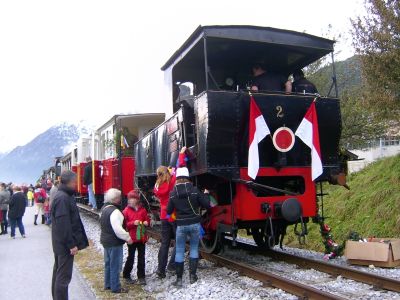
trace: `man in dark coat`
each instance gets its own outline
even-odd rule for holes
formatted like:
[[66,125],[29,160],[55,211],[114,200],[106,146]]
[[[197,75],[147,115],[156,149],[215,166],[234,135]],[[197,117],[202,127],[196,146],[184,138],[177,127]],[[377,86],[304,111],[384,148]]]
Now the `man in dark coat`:
[[54,198],[51,209],[52,231],[52,241],[55,260],[53,271],[52,286],[52,291],[53,299],[58,300],[68,299],[68,286],[71,280],[72,276],[74,256],[81,250],[88,246],[88,240],[79,213],[75,200],[73,196],[77,185],[77,178],[75,173],[71,171],[64,171],[61,175],[61,184]]
[[93,189],[93,175],[92,160],[90,156],[86,158],[87,165],[85,167],[84,172],[84,176],[83,181],[85,186],[86,184],[88,191],[89,205],[91,205],[93,210],[97,209],[97,204]]
[[293,74],[294,81],[292,84],[292,92],[297,93],[305,93],[316,94],[319,92],[318,91],[315,85],[310,81],[306,79],[304,74],[302,70],[300,69],[296,70]]
[[21,187],[17,186],[13,186],[13,194],[9,202],[9,209],[8,216],[11,228],[11,238],[15,239],[15,229],[17,225],[21,236],[25,239],[25,233],[24,226],[22,222],[22,218],[25,212],[26,203],[27,199],[25,195],[22,191]]
[[278,91],[291,92],[291,86],[289,90],[288,79],[283,75],[269,71],[268,72],[265,65],[261,63],[255,63],[252,68],[253,75],[254,77],[251,84],[251,91]]

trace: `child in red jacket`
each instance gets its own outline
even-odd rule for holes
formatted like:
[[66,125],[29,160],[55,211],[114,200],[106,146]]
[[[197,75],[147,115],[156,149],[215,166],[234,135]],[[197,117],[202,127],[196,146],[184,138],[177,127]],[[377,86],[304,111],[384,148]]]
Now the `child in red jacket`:
[[128,231],[133,242],[132,244],[128,245],[128,257],[123,270],[123,276],[127,282],[132,283],[131,274],[133,267],[136,249],[138,250],[138,258],[137,271],[138,283],[142,285],[146,285],[145,276],[145,244],[148,239],[148,237],[145,232],[145,227],[150,226],[150,219],[146,210],[140,203],[140,196],[138,192],[133,190],[128,193],[128,206],[123,210],[124,220],[126,226],[126,230]]
[[50,225],[51,223],[50,213],[50,209],[49,198],[46,198],[45,203],[44,201],[43,207],[45,219],[45,223],[46,225]]
[[[169,196],[175,185],[176,180],[175,169],[171,170],[164,166],[160,166],[157,170],[157,180],[154,189],[155,196],[159,199],[160,203],[161,237],[161,244],[158,255],[158,267],[156,273],[159,278],[165,278],[168,259],[168,253],[171,240],[175,237],[176,225],[175,221],[173,217],[167,217],[167,207],[169,200]],[[186,165],[185,158],[186,147],[183,147],[180,152],[179,156],[178,167],[182,167]],[[174,247],[168,266],[168,270],[174,271],[175,267],[175,247]]]

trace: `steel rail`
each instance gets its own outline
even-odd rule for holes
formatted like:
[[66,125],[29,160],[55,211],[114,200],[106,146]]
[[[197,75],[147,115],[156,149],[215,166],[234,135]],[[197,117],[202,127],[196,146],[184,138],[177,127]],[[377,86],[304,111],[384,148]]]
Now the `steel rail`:
[[201,256],[206,259],[217,264],[239,272],[241,274],[262,282],[264,285],[281,289],[302,299],[346,299],[340,296],[327,292],[323,291],[308,285],[306,285],[266,271],[220,256],[221,255],[209,254],[201,251]]
[[317,270],[335,276],[340,276],[374,286],[375,288],[387,290],[396,292],[400,292],[400,281],[395,279],[374,274],[348,267],[326,262],[324,261],[305,257],[274,250],[264,251],[260,251],[256,246],[237,241],[237,245],[241,248],[256,252],[261,255],[269,257],[273,259],[279,260],[298,265],[299,267]]

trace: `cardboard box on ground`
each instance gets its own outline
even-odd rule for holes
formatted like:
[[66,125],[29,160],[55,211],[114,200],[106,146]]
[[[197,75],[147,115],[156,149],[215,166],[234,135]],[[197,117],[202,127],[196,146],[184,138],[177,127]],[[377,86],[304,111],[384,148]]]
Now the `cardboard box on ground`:
[[345,249],[345,256],[350,264],[365,265],[372,265],[380,267],[387,267],[391,268],[393,267],[400,266],[400,239],[382,238],[372,238],[369,242],[347,241]]

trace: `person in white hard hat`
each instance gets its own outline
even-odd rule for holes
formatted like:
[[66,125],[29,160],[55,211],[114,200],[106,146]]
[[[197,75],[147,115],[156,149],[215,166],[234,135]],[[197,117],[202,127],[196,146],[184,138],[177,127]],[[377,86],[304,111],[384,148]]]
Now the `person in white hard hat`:
[[190,245],[190,258],[189,262],[190,272],[190,283],[193,283],[197,281],[197,274],[196,276],[199,255],[200,223],[201,216],[200,212],[201,208],[209,209],[210,207],[209,191],[204,189],[204,193],[194,187],[189,178],[189,170],[185,167],[177,168],[176,175],[176,185],[171,193],[167,209],[167,213],[168,215],[172,214],[175,209],[177,226],[176,235],[176,251],[175,260],[177,279],[174,285],[178,287],[182,287],[182,279],[184,264],[184,256],[186,239],[189,237]]

